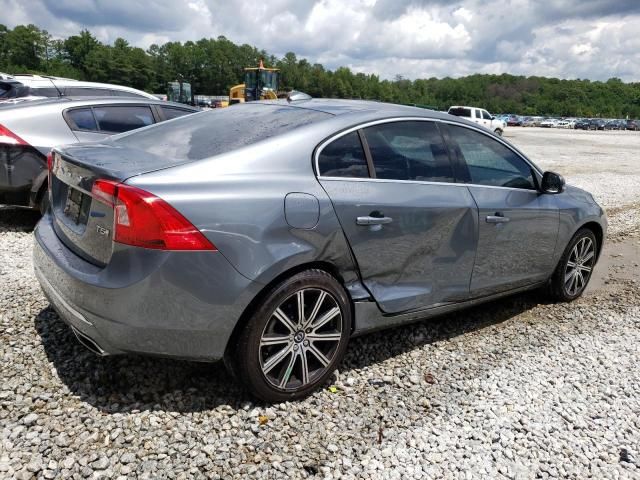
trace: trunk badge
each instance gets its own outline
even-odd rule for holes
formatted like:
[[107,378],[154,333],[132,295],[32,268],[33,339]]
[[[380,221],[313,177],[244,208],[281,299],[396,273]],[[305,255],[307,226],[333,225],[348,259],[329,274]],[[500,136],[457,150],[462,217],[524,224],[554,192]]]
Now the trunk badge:
[[110,232],[109,229],[107,229],[99,225],[97,225],[96,228],[97,233],[104,236],[108,236]]

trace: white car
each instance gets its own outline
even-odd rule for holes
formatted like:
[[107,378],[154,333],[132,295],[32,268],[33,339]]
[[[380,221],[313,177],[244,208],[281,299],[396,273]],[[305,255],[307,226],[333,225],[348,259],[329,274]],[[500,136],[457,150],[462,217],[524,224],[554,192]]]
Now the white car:
[[497,134],[501,136],[506,128],[506,123],[502,120],[500,120],[490,114],[487,110],[475,107],[463,106],[451,106],[447,113],[463,118],[481,125]]
[[549,128],[556,128],[558,125],[559,120],[555,119],[546,119],[541,122],[540,123],[540,127]]
[[556,123],[556,127],[558,128],[573,129],[575,126],[575,121],[571,119],[563,119],[565,120],[560,120]]
[[154,95],[132,88],[118,85],[81,81],[57,77],[25,74],[9,75],[0,73],[0,103],[24,101],[55,97],[101,97],[105,96],[132,97],[156,99]]

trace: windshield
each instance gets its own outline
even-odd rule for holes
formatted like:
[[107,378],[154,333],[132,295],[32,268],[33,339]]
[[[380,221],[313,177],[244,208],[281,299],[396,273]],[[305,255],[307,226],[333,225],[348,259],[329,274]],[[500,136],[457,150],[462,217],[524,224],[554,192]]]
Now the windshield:
[[262,88],[277,91],[278,87],[277,82],[277,76],[278,78],[277,72],[267,71],[263,71],[261,74]]
[[256,72],[257,71],[253,70],[251,71],[247,71],[245,74],[245,88],[251,89],[255,88],[256,84]]

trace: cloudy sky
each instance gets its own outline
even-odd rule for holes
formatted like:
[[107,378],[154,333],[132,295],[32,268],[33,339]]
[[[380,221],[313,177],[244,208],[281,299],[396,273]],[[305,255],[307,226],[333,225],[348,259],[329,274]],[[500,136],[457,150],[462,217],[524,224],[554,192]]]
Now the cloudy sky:
[[182,41],[222,35],[237,43],[249,43],[279,56],[290,51],[331,68],[344,65],[358,71],[378,74],[387,79],[399,74],[409,78],[459,76],[475,73],[506,73],[573,78],[605,79],[616,76],[626,81],[640,81],[640,0],[368,0],[271,0],[254,2],[234,0],[0,0],[0,22],[12,27],[18,24],[33,23],[57,36],[67,36],[87,27],[105,43],[121,36],[133,44],[143,47],[172,40]]

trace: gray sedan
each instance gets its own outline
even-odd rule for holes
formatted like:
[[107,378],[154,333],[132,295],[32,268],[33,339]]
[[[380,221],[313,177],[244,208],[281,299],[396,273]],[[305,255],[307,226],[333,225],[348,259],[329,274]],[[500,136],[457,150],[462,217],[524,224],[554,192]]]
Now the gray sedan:
[[81,98],[63,97],[12,104],[0,104],[0,204],[6,204],[45,209],[47,196],[47,154],[54,145],[101,140],[113,134],[127,131],[199,111],[193,107],[144,98],[88,97]]
[[56,149],[51,159],[51,208],[37,226],[34,256],[36,274],[51,303],[84,345],[100,355],[134,352],[209,361],[221,359],[252,394],[269,402],[303,397],[322,385],[341,361],[351,336],[444,313],[546,284],[556,300],[570,301],[583,294],[606,237],[606,215],[589,193],[565,185],[560,175],[539,170],[524,154],[500,137],[460,118],[416,108],[361,101],[309,100],[250,103],[182,118],[91,144],[82,144]]

